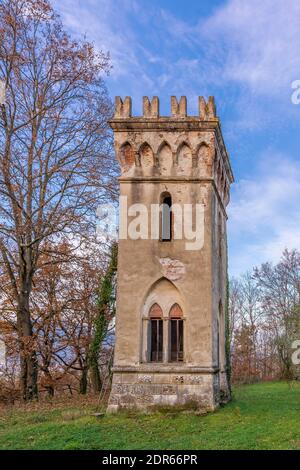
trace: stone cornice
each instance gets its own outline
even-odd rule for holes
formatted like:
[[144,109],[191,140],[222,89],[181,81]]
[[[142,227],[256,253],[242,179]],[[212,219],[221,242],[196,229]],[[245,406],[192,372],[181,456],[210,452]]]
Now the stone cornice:
[[182,118],[162,117],[155,118],[131,117],[127,119],[121,118],[116,118],[109,120],[109,124],[115,132],[142,131],[151,131],[155,132],[160,130],[169,131],[190,131],[213,130],[219,126],[219,119],[215,118],[207,121],[202,120],[197,116],[191,116]]
[[171,374],[169,373],[192,374],[192,373],[199,374],[214,374],[219,372],[219,367],[210,367],[188,366],[182,362],[182,364],[162,363],[161,364],[155,363],[144,363],[137,366],[115,366],[112,368],[112,372],[117,373],[164,373]]

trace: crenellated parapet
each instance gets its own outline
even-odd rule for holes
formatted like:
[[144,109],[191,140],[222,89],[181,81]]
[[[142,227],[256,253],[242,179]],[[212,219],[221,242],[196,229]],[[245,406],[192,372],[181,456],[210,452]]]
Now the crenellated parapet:
[[132,116],[132,104],[131,97],[127,97],[123,100],[117,96],[115,100],[115,117],[109,121],[114,131],[116,156],[121,166],[122,179],[137,179],[150,178],[162,179],[166,178],[189,179],[209,179],[213,181],[224,206],[228,204],[230,184],[234,181],[227,152],[224,143],[213,97],[209,97],[207,101],[200,95],[199,100],[199,116],[187,116],[187,100],[185,96],[179,98],[171,96],[170,116],[160,116],[158,97],[154,96],[151,100],[144,95],[143,100],[143,116]]
[[[120,96],[115,96],[115,112],[114,119],[126,119],[130,118],[134,119],[141,118],[168,118],[168,116],[160,116],[159,105],[159,98],[155,95],[151,100],[146,96],[143,97],[143,116],[132,116],[132,99],[128,96],[122,100]],[[198,97],[198,107],[199,111],[198,116],[189,116],[194,119],[198,117],[199,119],[204,121],[217,119],[214,97],[210,96],[207,102],[203,96]],[[178,118],[187,118],[187,100],[186,96],[181,96],[178,102],[177,96],[171,96],[170,111],[170,115],[169,119]]]

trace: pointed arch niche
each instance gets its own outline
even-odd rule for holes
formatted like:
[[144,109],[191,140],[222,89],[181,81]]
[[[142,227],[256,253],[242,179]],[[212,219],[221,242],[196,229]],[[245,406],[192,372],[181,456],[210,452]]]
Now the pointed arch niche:
[[168,143],[167,142],[163,142],[158,151],[158,159],[159,163],[160,171],[162,175],[170,175],[173,164],[173,158],[171,149]]
[[201,175],[202,174],[206,174],[211,172],[210,150],[209,146],[204,142],[202,142],[198,148],[197,155],[197,165],[200,170]]
[[184,142],[179,146],[177,157],[178,164],[177,169],[177,173],[180,175],[190,175],[192,168],[192,153],[190,148],[188,144]]
[[119,159],[121,166],[122,171],[123,173],[127,172],[134,166],[135,162],[134,150],[133,149],[130,143],[126,142],[120,147],[119,154]]
[[145,299],[142,308],[142,324],[141,347],[141,362],[161,362],[165,363],[172,362],[179,362],[184,360],[184,351],[183,347],[184,343],[184,303],[181,294],[177,288],[172,282],[165,278],[161,278],[151,286]]
[[145,142],[141,146],[139,152],[141,166],[145,172],[151,170],[154,164],[154,160],[153,153],[152,149],[149,144]]

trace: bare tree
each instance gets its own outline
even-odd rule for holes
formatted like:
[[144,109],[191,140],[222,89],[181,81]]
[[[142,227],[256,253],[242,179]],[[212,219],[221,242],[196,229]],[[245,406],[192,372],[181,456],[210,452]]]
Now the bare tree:
[[255,268],[255,277],[261,291],[262,305],[274,343],[275,343],[279,360],[281,365],[281,375],[286,378],[293,377],[293,367],[291,359],[291,349],[292,341],[299,335],[300,317],[299,309],[300,301],[300,253],[296,250],[285,250],[279,263],[273,265],[270,263],[265,263],[259,268]]
[[[77,242],[76,233],[88,233],[92,228],[96,205],[114,189],[112,179],[115,172],[114,161],[111,157],[111,138],[106,121],[111,112],[111,106],[101,75],[109,69],[109,59],[107,55],[94,49],[93,45],[85,41],[74,41],[64,31],[59,19],[52,9],[48,0],[2,0],[0,7],[0,80],[4,83],[6,96],[1,105],[0,126],[0,275],[10,282],[9,294],[15,304],[20,355],[22,396],[25,400],[38,397],[37,376],[38,372],[36,339],[32,321],[30,298],[41,254],[47,249],[47,240],[57,240],[63,234],[72,236],[73,244]],[[51,253],[56,260],[60,257],[60,252]]]
[[241,382],[250,382],[258,379],[258,355],[257,346],[259,334],[259,330],[262,320],[263,312],[261,308],[260,297],[260,292],[256,282],[250,272],[247,272],[238,279],[232,279],[230,285],[229,307],[230,319],[231,343],[233,380]]
[[241,320],[241,314],[242,304],[241,306],[240,284],[239,280],[235,278],[231,278],[229,282],[229,300],[228,304],[229,322],[229,337],[230,351],[232,355],[234,340],[234,336],[237,329],[240,324]]

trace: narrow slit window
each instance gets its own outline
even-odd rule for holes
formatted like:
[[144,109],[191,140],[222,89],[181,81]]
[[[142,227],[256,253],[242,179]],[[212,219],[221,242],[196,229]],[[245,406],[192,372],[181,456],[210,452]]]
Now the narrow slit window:
[[163,320],[161,319],[153,319],[153,317],[150,321],[151,327],[151,353],[150,358],[151,362],[161,362],[163,357]]
[[181,319],[171,319],[171,361],[174,362],[178,362],[183,361],[183,320]]
[[165,195],[162,199],[161,220],[161,241],[171,241],[172,237],[172,213],[171,209],[172,205],[172,199],[170,195]]

